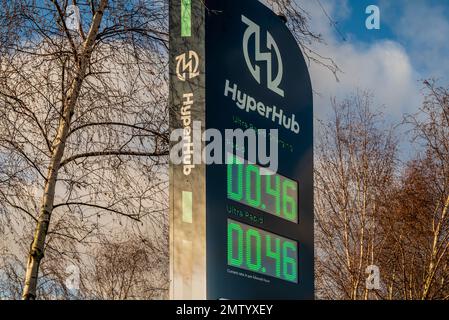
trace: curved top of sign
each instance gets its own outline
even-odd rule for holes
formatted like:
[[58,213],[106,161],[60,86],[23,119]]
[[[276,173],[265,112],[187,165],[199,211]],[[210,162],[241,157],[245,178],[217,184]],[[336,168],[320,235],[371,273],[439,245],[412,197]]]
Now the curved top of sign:
[[[213,41],[214,47],[209,44],[205,50],[215,50],[226,51],[227,55],[222,55],[223,61],[206,62],[220,64],[224,74],[230,82],[232,90],[235,83],[238,89],[267,107],[275,106],[278,113],[281,109],[286,118],[285,123],[299,121],[299,128],[289,128],[292,133],[299,134],[301,130],[308,135],[312,127],[313,117],[313,98],[310,77],[304,57],[295,39],[282,18],[278,16],[262,3],[256,0],[226,0],[210,0],[206,2],[208,15],[207,19],[214,19],[214,24],[206,24],[211,29],[206,29],[206,37],[210,39],[217,35],[225,35],[224,39]],[[277,128],[281,131],[287,127],[277,122],[270,125],[270,114],[267,115],[265,109],[266,127]],[[236,47],[232,51],[230,47]]]

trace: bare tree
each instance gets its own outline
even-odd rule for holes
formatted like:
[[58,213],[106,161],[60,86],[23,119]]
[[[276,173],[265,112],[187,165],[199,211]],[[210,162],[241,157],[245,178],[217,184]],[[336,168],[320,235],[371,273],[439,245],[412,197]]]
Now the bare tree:
[[46,1],[42,7],[41,2],[22,0],[2,3],[1,25],[7,27],[1,37],[0,97],[2,101],[0,112],[0,156],[4,164],[1,174],[0,202],[7,215],[22,213],[35,224],[34,236],[29,252],[23,295],[23,299],[35,299],[39,267],[44,254],[55,240],[63,236],[79,242],[99,230],[108,219],[105,214],[119,215],[140,222],[146,219],[146,223],[161,225],[165,224],[164,172],[161,168],[165,165],[168,145],[166,102],[166,3],[156,1],[122,1],[115,3],[106,1],[72,1],[80,8],[81,14],[77,31],[70,30],[66,23],[67,1]]
[[390,212],[381,219],[386,238],[384,250],[380,258],[380,266],[383,271],[383,280],[387,289],[383,296],[386,299],[448,299],[449,284],[448,279],[448,261],[447,249],[448,245],[447,226],[448,222],[444,212],[443,204],[435,191],[435,175],[438,171],[435,160],[429,153],[422,158],[414,159],[407,164],[400,183],[390,197]]
[[449,92],[446,88],[437,86],[436,81],[425,81],[427,95],[423,105],[417,114],[406,116],[406,123],[413,128],[414,141],[423,149],[423,153],[418,155],[408,163],[405,168],[400,189],[396,193],[393,209],[390,216],[385,218],[385,225],[389,225],[390,245],[388,256],[385,260],[391,266],[388,275],[390,286],[390,298],[413,299],[449,299],[449,163]]
[[112,242],[105,240],[100,247],[96,250],[94,255],[87,267],[82,270],[82,286],[83,298],[116,300],[139,299],[160,299],[167,298],[168,278],[167,279],[168,267],[168,258],[165,248],[159,248],[153,245],[149,242],[138,238],[132,238],[121,242]]
[[[321,128],[321,139],[317,147],[316,188],[316,242],[318,297],[337,299],[449,299],[449,253],[449,173],[449,94],[447,89],[436,86],[435,82],[425,81],[428,94],[422,107],[418,113],[406,117],[406,124],[411,126],[417,149],[422,151],[415,155],[402,168],[395,159],[397,141],[389,128],[384,127],[381,116],[370,111],[370,101],[367,96],[358,96],[339,104],[334,103],[334,118]],[[381,280],[380,287],[375,290],[368,290],[364,283],[366,279],[365,268],[370,265],[379,267]]]
[[379,264],[378,257],[382,249],[383,237],[378,220],[388,209],[385,205],[390,187],[393,183],[397,143],[392,130],[386,127],[380,114],[373,111],[371,96],[366,93],[358,93],[351,98],[339,103],[333,101],[334,114],[331,120],[320,127],[321,133],[316,149],[315,187],[317,291],[319,297],[333,299],[364,299],[373,298],[365,285],[366,276],[365,271],[368,266]]

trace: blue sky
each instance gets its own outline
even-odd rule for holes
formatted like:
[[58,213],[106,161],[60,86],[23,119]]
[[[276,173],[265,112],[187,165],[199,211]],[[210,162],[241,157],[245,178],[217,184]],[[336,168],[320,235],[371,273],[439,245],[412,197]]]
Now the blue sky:
[[[299,0],[300,4],[311,14],[311,29],[322,34],[325,44],[315,45],[315,49],[321,54],[334,59],[343,72],[339,77],[341,82],[336,82],[323,67],[311,65],[311,72],[315,90],[320,93],[316,115],[321,118],[328,109],[329,99],[332,95],[341,99],[357,89],[370,90],[376,97],[376,103],[387,108],[392,119],[402,118],[402,114],[416,111],[422,101],[422,79],[437,78],[443,86],[449,84],[449,4],[447,0]],[[367,6],[373,4],[380,8],[381,22],[381,30],[367,30],[364,22],[368,16],[365,12]],[[337,23],[338,30],[331,25],[326,13]]]
[[[340,20],[338,20],[340,29],[346,36],[349,42],[350,41],[354,40],[368,43],[385,39],[395,39],[395,35],[390,26],[390,25],[382,21],[384,12],[383,13],[381,1],[373,0],[349,0],[347,4],[348,15]],[[369,5],[377,5],[381,10],[381,22],[383,22],[379,31],[367,32],[365,26],[366,14],[364,14],[366,9]],[[397,5],[395,5],[395,11],[399,11]],[[394,3],[394,0],[390,2]]]
[[[447,43],[449,23],[449,1],[445,0],[347,0],[347,4],[349,11],[348,16],[339,22],[340,31],[346,35],[349,41],[354,41],[367,44],[372,44],[377,41],[390,40],[394,41],[403,46],[406,51],[411,57],[412,63],[415,69],[424,76],[434,76],[441,77],[446,76],[440,72],[436,72],[439,74],[431,74],[433,68],[415,56],[420,50],[425,53],[435,54],[434,58],[446,58],[437,54],[447,54],[447,51],[441,52],[444,49],[449,49]],[[371,4],[377,5],[380,9],[381,13],[381,29],[377,31],[367,31],[364,25],[366,17],[365,8]],[[436,33],[442,35],[442,37],[434,37]],[[338,0],[331,0],[333,2],[344,1]],[[439,64],[434,60],[435,67]]]
[[[318,93],[315,97],[315,118],[324,120],[330,112],[330,100],[333,96],[340,100],[349,96],[357,90],[368,90],[373,94],[375,106],[381,109],[391,123],[398,123],[403,119],[403,115],[417,112],[423,100],[423,80],[431,78],[439,79],[439,85],[449,86],[449,0],[296,0],[310,13],[312,30],[322,34],[325,44],[314,44],[314,49],[322,55],[332,58],[342,70],[337,82],[331,72],[320,66],[312,63],[310,70],[314,90]],[[368,30],[364,24],[368,16],[365,12],[368,5],[376,5],[380,8],[381,30]],[[405,146],[401,156],[406,159],[411,147]],[[338,30],[331,25],[326,14],[338,23]]]

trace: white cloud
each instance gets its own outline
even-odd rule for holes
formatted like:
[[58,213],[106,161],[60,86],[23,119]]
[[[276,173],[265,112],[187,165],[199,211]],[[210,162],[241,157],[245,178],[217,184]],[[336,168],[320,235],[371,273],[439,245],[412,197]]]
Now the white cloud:
[[313,64],[310,69],[314,89],[321,95],[315,98],[316,116],[321,117],[327,113],[330,97],[336,97],[342,99],[353,93],[356,89],[367,90],[373,93],[376,106],[385,106],[385,112],[396,118],[400,117],[403,112],[409,112],[417,107],[421,99],[419,92],[419,84],[417,80],[419,77],[413,69],[408,56],[402,47],[396,43],[389,41],[375,43],[367,48],[356,46],[352,44],[330,45],[319,50],[325,55],[332,57],[342,71],[337,82],[327,69]]
[[[330,100],[332,96],[342,99],[352,94],[357,90],[368,90],[373,93],[376,106],[385,106],[384,113],[399,120],[404,112],[414,112],[423,100],[420,94],[420,76],[413,67],[410,57],[403,47],[399,43],[392,41],[378,41],[368,44],[351,41],[344,42],[339,40],[339,36],[329,22],[318,3],[314,1],[308,1],[304,4],[311,17],[312,29],[323,35],[326,45],[317,45],[316,49],[321,54],[334,60],[343,72],[339,76],[338,83],[330,71],[318,65],[311,65],[310,70],[314,90],[320,94],[315,97],[315,117],[322,118],[330,112]],[[347,2],[337,2],[320,0],[330,17],[341,15],[342,8],[347,7]]]
[[438,3],[420,0],[398,0],[394,5],[401,8],[400,16],[395,15],[391,1],[381,1],[382,10],[385,12],[384,19],[385,23],[389,25],[400,41],[407,44],[407,51],[416,66],[425,78],[432,77],[440,78],[444,82],[448,82],[449,64],[447,57],[449,52],[449,43],[448,39],[449,31],[449,9],[446,2],[444,5],[443,2]]

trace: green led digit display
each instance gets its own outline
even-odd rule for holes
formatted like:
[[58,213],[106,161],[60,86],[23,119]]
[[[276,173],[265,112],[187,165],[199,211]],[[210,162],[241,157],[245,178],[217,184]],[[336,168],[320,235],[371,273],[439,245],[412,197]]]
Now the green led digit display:
[[298,283],[298,269],[297,242],[230,219],[228,219],[227,234],[227,255],[228,265],[232,266],[288,281]]
[[228,199],[236,201],[293,222],[298,223],[298,196],[297,192],[298,188],[298,184],[294,181],[278,174],[272,174],[270,175],[262,174],[264,169],[256,165],[244,163],[238,157],[231,155],[227,165],[227,189]]

